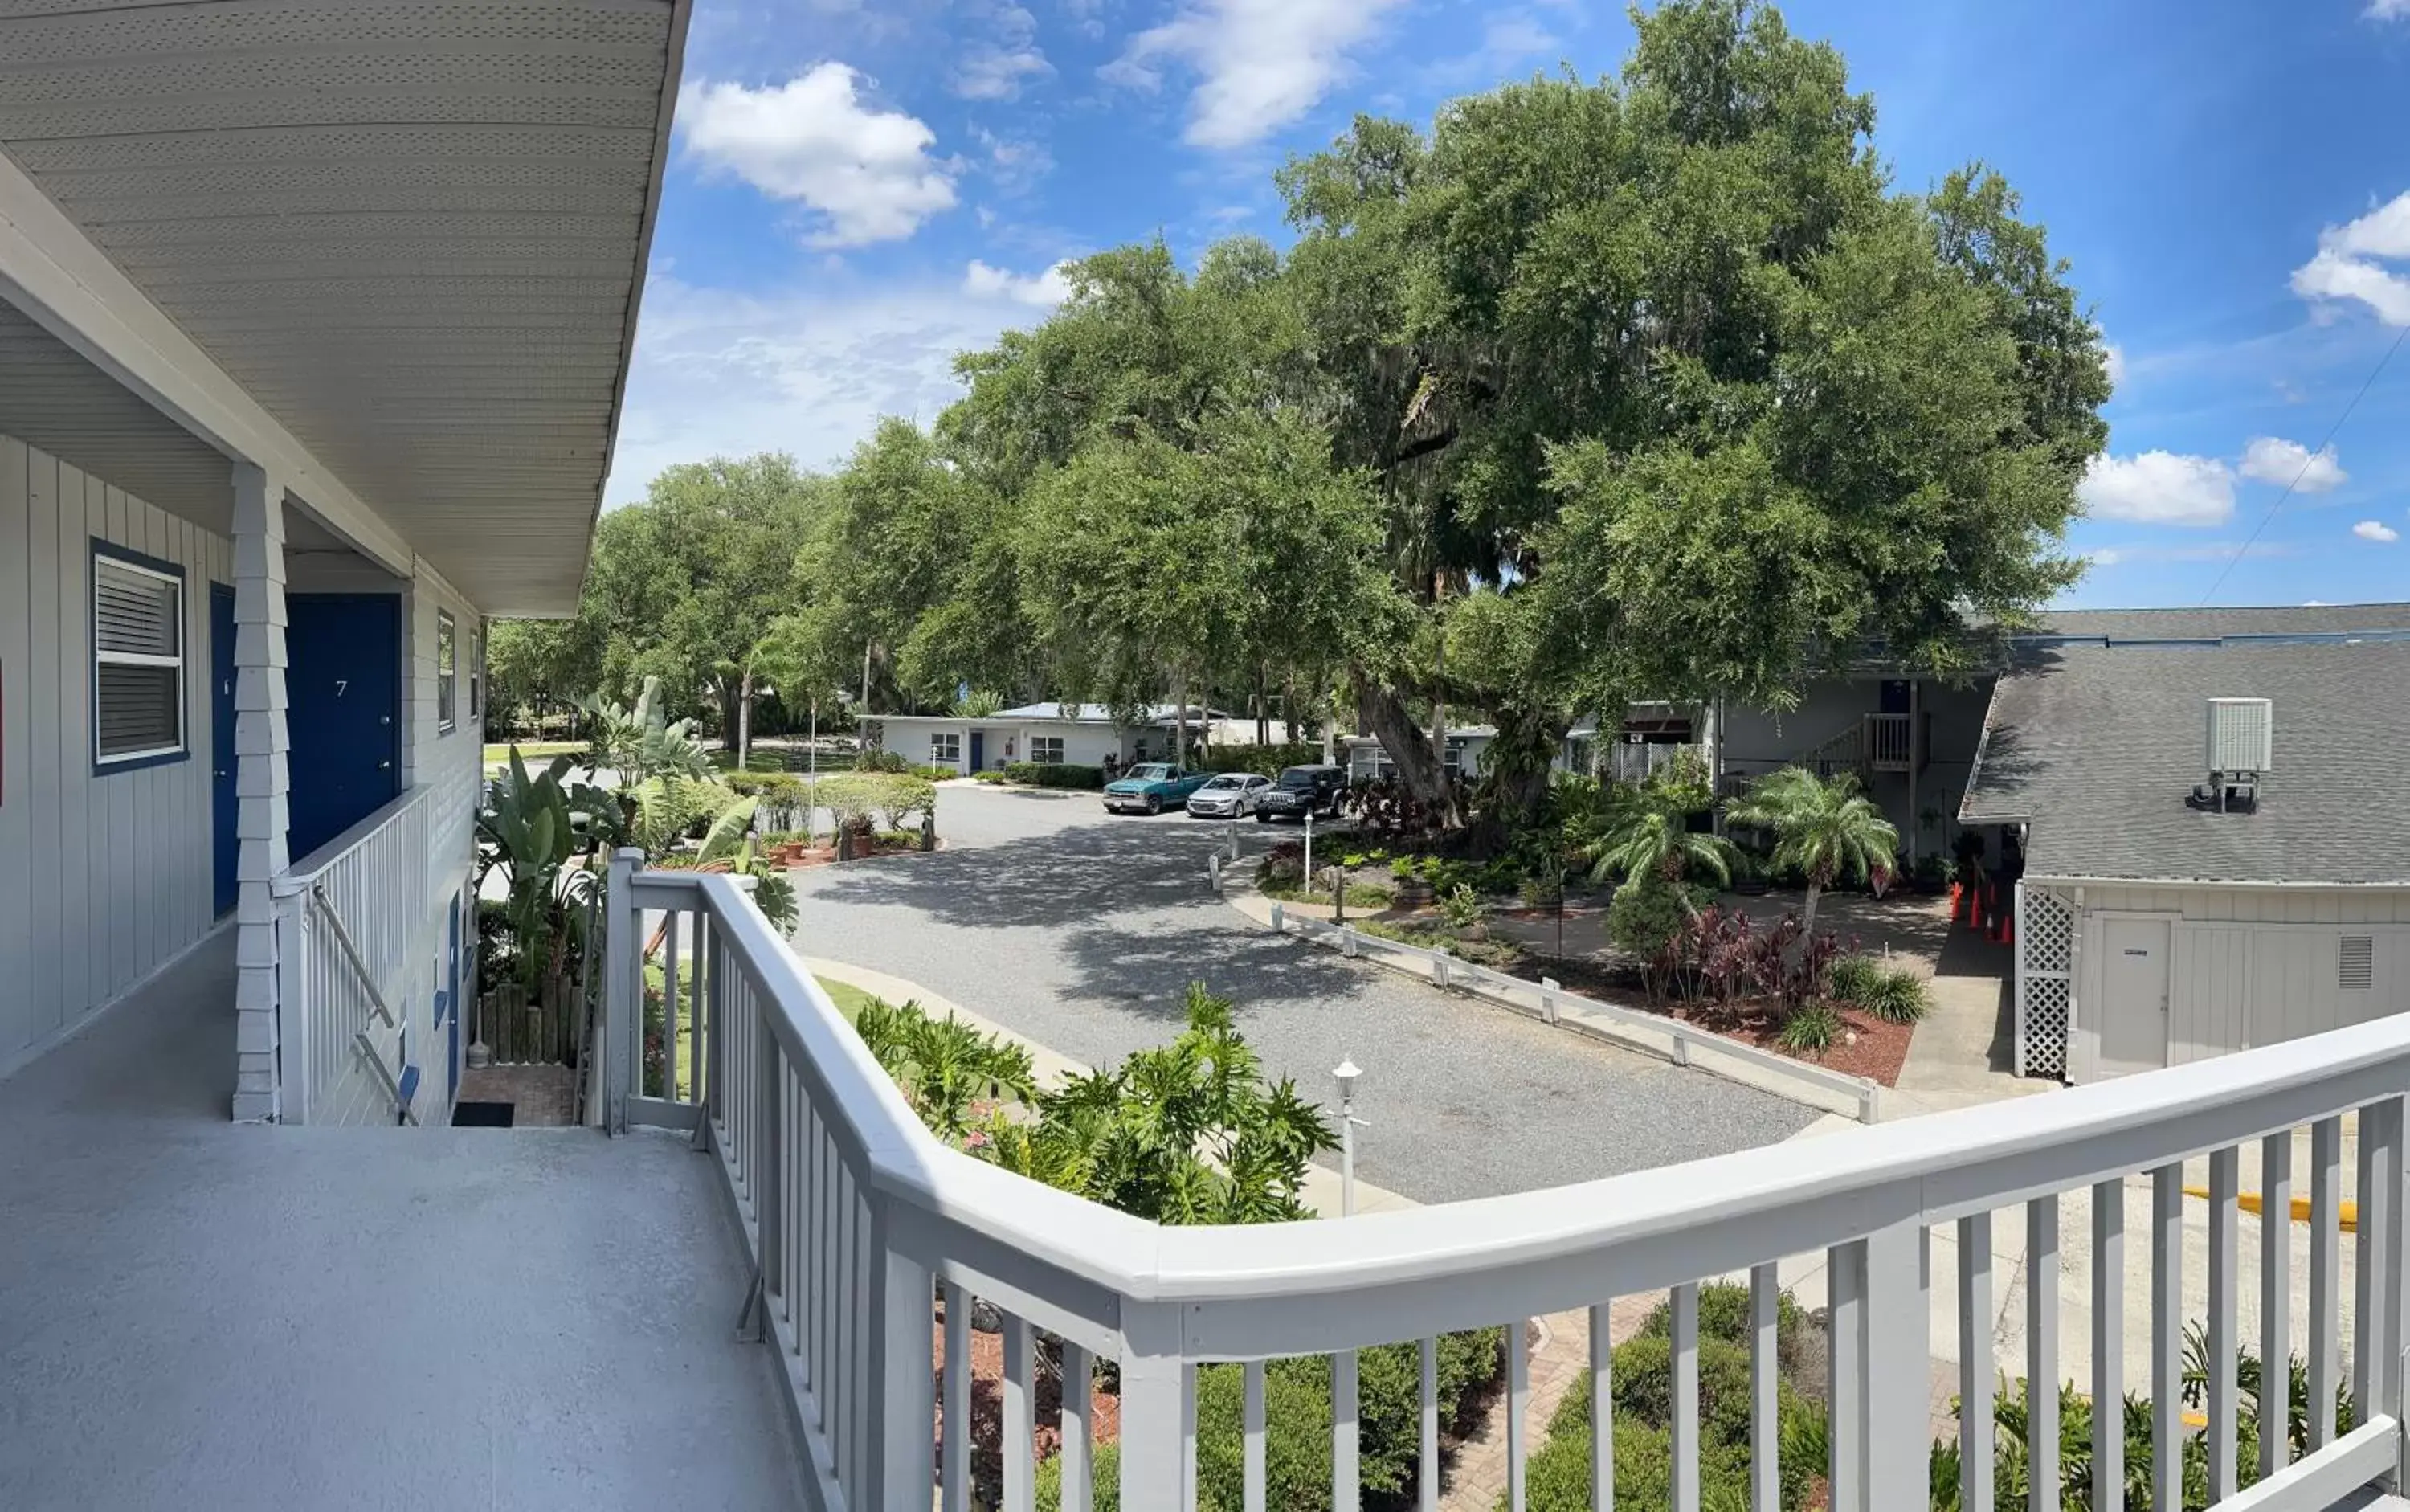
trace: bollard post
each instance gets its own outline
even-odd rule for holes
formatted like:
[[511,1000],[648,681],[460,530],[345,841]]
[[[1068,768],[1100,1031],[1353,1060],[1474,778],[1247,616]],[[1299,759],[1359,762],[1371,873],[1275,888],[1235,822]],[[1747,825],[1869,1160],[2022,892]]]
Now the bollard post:
[[1547,1024],[1556,1025],[1559,1016],[1558,995],[1561,987],[1556,979],[1544,977],[1541,982],[1541,1003],[1543,1019]]
[[1281,903],[1275,902],[1270,907],[1270,927],[1274,933],[1283,933],[1285,924],[1285,911]]

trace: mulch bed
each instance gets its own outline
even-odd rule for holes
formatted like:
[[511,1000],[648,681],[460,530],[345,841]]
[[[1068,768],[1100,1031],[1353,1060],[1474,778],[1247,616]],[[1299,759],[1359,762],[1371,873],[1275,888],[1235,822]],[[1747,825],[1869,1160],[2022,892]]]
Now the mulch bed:
[[1889,1023],[1851,1008],[1838,1008],[1845,1036],[1820,1058],[1793,1055],[1774,1041],[1778,1023],[1767,1002],[1756,999],[1732,1005],[1652,1003],[1637,983],[1637,973],[1628,968],[1604,966],[1577,958],[1532,960],[1519,974],[1536,981],[1542,974],[1556,977],[1567,989],[1623,1007],[1672,1018],[1795,1059],[1804,1059],[1845,1074],[1867,1077],[1887,1087],[1895,1086],[1914,1035],[1915,1025]]
[[[994,1492],[1001,1488],[1003,1342],[1001,1334],[974,1330],[970,1332],[972,1470],[973,1484]],[[1042,1462],[1059,1453],[1062,1396],[1058,1355],[1051,1345],[1040,1350],[1033,1373],[1035,1462]],[[1100,1385],[1092,1390],[1090,1424],[1092,1443],[1101,1446],[1118,1441],[1119,1395]],[[933,1361],[937,1386],[938,1444],[942,1446],[945,1390],[944,1334],[941,1321],[933,1330]]]

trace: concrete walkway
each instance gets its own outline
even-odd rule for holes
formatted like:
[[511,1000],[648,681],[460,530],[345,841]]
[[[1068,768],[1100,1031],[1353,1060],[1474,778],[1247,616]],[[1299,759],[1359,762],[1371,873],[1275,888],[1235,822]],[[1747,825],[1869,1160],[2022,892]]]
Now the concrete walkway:
[[282,1127],[231,1125],[234,938],[217,935],[66,1044],[0,1084],[0,1506],[15,1512],[53,1509],[393,1508],[790,1507],[805,1505],[769,1350],[738,1342],[733,1327],[748,1274],[711,1164],[673,1136],[606,1139],[599,1131]]

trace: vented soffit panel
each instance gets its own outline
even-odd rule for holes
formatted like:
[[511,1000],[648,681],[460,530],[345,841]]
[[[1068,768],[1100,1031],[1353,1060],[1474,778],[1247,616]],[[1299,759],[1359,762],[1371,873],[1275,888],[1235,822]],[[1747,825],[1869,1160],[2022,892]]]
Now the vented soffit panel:
[[588,0],[554,4],[320,3],[243,0],[167,6],[91,0],[0,0],[0,147],[169,318],[454,584],[493,613],[562,614],[575,605],[616,425],[683,32],[683,7],[673,0]]

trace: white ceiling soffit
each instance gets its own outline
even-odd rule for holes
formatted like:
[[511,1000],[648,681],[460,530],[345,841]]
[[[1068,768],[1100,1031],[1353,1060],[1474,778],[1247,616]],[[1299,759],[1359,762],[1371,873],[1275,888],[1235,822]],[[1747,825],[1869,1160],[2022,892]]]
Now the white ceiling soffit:
[[167,5],[101,0],[0,0],[0,147],[151,300],[443,574],[491,613],[544,615],[573,610],[607,468],[661,180],[686,22],[687,0],[565,0],[551,4],[228,0]]
[[5,300],[0,300],[0,433],[41,449],[144,501],[223,535],[230,531],[233,478],[227,458],[156,410]]

